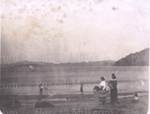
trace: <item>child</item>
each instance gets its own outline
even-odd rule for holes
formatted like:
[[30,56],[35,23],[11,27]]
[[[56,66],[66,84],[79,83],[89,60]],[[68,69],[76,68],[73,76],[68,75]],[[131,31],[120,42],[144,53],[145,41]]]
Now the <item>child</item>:
[[138,93],[136,93],[135,92],[134,97],[132,101],[132,103],[136,103],[140,101],[139,100]]

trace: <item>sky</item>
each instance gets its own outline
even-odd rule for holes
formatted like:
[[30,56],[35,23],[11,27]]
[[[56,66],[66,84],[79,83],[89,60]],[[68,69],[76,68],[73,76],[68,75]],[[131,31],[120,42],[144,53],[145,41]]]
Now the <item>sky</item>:
[[0,7],[1,21],[1,63],[10,63],[22,61],[49,62],[55,63],[78,62],[98,61],[105,60],[118,60],[123,57],[127,56],[128,54],[137,52],[149,47],[150,31],[150,22],[149,24],[150,16],[150,0],[1,0]]

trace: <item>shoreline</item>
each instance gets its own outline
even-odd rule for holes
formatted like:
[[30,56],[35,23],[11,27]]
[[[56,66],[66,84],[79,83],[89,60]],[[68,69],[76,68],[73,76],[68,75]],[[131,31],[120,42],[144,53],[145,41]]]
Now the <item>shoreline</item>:
[[[0,99],[4,99],[3,100],[11,98],[16,98],[20,100],[37,100],[41,98],[44,99],[53,99],[57,100],[55,99],[61,99],[59,100],[63,99],[67,100],[68,99],[75,99],[84,97],[85,98],[93,98],[94,96],[94,94],[92,93],[88,93],[87,95],[87,93],[82,95],[79,93],[74,94],[73,92],[73,94],[69,93],[68,94],[64,93],[66,94],[62,94],[46,95],[41,95],[43,96],[37,95],[0,95]],[[135,94],[133,93],[138,93],[140,97],[141,96],[148,95],[149,93],[149,91],[134,91],[130,92],[119,92],[118,94],[118,98],[125,98],[131,97]],[[109,99],[109,95],[108,93],[108,97]]]

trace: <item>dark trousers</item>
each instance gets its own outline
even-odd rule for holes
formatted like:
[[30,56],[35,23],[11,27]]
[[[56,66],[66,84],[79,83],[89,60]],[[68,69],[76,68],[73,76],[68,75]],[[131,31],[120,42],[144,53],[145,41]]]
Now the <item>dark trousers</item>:
[[120,103],[118,101],[118,97],[117,92],[118,94],[117,88],[113,88],[115,89],[111,89],[110,92],[111,104],[116,103]]

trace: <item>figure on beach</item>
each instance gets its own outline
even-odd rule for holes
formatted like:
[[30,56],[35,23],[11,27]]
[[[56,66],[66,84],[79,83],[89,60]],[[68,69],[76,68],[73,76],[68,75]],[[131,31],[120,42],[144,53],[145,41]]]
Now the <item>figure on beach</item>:
[[103,105],[106,101],[106,97],[108,92],[106,89],[106,82],[104,77],[99,78],[101,79],[101,81],[99,85],[100,86],[96,86],[93,88],[95,97],[98,98],[97,100],[99,104],[101,102]]
[[114,73],[113,73],[111,77],[112,77],[112,81],[111,79],[109,83],[108,84],[108,85],[110,88],[110,92],[111,104],[118,103],[119,104],[118,100],[118,96],[117,83],[117,78]]
[[82,96],[83,94],[83,83],[80,84],[80,90]]
[[134,97],[132,101],[132,103],[138,103],[139,101],[138,93],[136,93],[135,92]]
[[42,82],[39,86],[40,97],[41,96],[43,95],[43,90],[44,88]]
[[101,81],[99,85],[99,88],[103,89],[101,90],[106,90],[106,82],[104,77],[99,78],[101,79]]
[[[48,84],[44,84],[44,91],[48,94],[47,95],[51,94],[49,93],[49,89]],[[47,91],[48,92],[46,92],[46,91]]]

